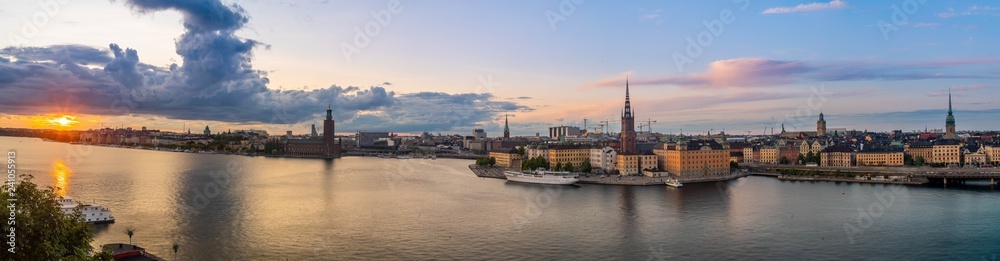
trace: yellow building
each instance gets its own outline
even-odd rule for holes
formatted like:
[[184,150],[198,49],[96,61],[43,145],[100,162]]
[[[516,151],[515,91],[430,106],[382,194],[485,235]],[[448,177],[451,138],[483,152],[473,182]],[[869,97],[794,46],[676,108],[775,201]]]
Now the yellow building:
[[618,154],[616,157],[616,169],[620,175],[633,175],[640,174],[642,170],[651,170],[657,168],[657,155],[649,155],[627,154],[629,155]]
[[961,160],[961,148],[962,146],[960,142],[956,140],[938,140],[932,145],[933,157],[933,163],[952,164],[959,164]]
[[548,154],[548,158],[551,166],[555,166],[557,164],[565,165],[569,163],[576,167],[580,167],[584,161],[590,158],[590,149],[587,147],[571,145],[557,145],[549,148]]
[[904,166],[904,153],[900,151],[878,151],[870,150],[868,151],[859,151],[855,156],[857,166]]
[[663,149],[653,150],[657,155],[657,161],[662,163],[661,168],[665,170],[674,176],[681,177],[695,177],[718,176],[730,174],[730,151],[727,145],[720,144],[713,140],[696,140],[690,141],[682,140],[675,144],[664,144]]
[[924,159],[924,162],[929,163],[933,163],[933,149],[932,144],[924,142],[915,142],[905,145],[905,150],[906,154],[911,156],[915,160],[919,157]]
[[983,148],[986,150],[987,157],[987,161],[989,162],[996,163],[1000,163],[1000,145],[988,145]]
[[522,157],[517,152],[517,150],[502,150],[498,151],[490,151],[489,156],[496,159],[496,166],[506,168],[521,168]]
[[820,166],[838,166],[840,167],[853,166],[854,152],[852,148],[844,146],[831,146],[824,149],[820,154]]
[[779,150],[777,147],[771,146],[767,146],[769,147],[763,147],[759,149],[760,157],[760,159],[759,159],[761,163],[777,163],[778,161]]

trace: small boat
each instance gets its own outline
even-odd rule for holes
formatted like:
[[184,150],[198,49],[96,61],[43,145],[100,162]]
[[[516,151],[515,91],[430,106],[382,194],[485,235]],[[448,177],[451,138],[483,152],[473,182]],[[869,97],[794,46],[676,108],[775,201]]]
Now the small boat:
[[431,158],[432,160],[436,160],[437,158],[437,156],[436,155],[432,155]]
[[428,159],[431,157],[428,155],[423,155],[423,159]]
[[412,158],[411,156],[407,155],[400,155],[396,157],[398,158],[396,159],[408,159]]
[[675,187],[679,187],[677,188],[684,186],[676,179],[672,178],[665,180],[665,184],[668,186]]

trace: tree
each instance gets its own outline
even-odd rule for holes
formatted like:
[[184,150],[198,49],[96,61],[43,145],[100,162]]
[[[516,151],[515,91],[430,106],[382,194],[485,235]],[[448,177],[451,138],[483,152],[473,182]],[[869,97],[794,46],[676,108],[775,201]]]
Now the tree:
[[911,156],[913,155],[905,154],[904,155],[904,165],[914,165],[914,158]]
[[922,156],[918,156],[914,158],[913,163],[916,166],[922,166],[926,164],[925,161],[925,160]]
[[563,166],[561,162],[558,162],[555,166],[553,170],[555,171],[559,171],[562,170],[562,166]]
[[10,232],[8,228],[15,229],[16,237],[16,252],[10,253],[4,248],[4,260],[112,260],[109,252],[99,252],[92,256],[89,253],[92,248],[90,244],[93,239],[93,227],[86,223],[79,210],[71,214],[65,214],[60,208],[54,192],[50,189],[40,189],[32,182],[33,176],[22,174],[19,181],[15,184],[4,183],[1,187],[0,201],[8,205],[13,204],[16,210],[14,213],[7,212],[8,208],[4,207],[4,214],[5,224],[9,224],[3,234],[6,235]]
[[799,154],[797,157],[796,164],[802,165],[800,164],[805,164],[807,161],[803,154]]
[[125,229],[125,233],[128,235],[129,239],[129,243],[131,246],[132,242],[132,238],[134,234],[135,230],[136,229],[132,227],[128,227]]
[[525,148],[524,146],[520,146],[516,149],[518,150],[518,154],[522,156],[525,155]]
[[591,172],[592,168],[591,162],[590,162],[589,158],[587,158],[581,163],[580,170],[582,172],[588,173]]
[[571,162],[567,162],[563,167],[563,170],[568,171],[573,171],[575,170],[573,164]]
[[807,153],[805,157],[806,162],[816,162],[816,155],[812,152],[811,151]]
[[492,167],[493,166],[496,164],[496,158],[494,157],[490,157],[488,161],[488,165]]
[[739,168],[739,164],[736,162],[731,161],[730,164],[730,168],[733,169],[737,169]]

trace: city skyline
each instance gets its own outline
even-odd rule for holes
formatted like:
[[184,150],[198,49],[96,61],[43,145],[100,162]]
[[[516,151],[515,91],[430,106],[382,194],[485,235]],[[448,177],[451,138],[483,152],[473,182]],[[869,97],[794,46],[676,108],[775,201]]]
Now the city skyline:
[[583,117],[596,121],[619,118],[621,85],[629,77],[640,120],[655,119],[654,131],[666,133],[717,131],[757,133],[784,123],[789,130],[810,131],[821,110],[832,128],[887,130],[943,129],[949,90],[954,94],[954,112],[958,131],[1000,129],[995,120],[1000,114],[992,97],[997,93],[1000,58],[990,52],[996,27],[988,22],[1000,8],[981,4],[990,2],[924,3],[909,7],[902,2],[819,1],[811,4],[728,1],[692,6],[676,3],[525,2],[468,4],[464,3],[367,2],[237,3],[209,1],[203,4],[180,4],[163,1],[130,1],[84,5],[54,1],[55,5],[11,4],[11,13],[44,15],[44,24],[27,15],[8,15],[0,20],[10,32],[0,54],[0,90],[10,95],[0,98],[3,127],[43,127],[54,119],[63,122],[78,121],[74,129],[96,128],[101,125],[183,131],[182,126],[212,126],[213,130],[261,128],[273,133],[306,133],[322,120],[322,110],[332,101],[338,129],[345,131],[377,129],[403,133],[466,133],[478,127],[498,137],[508,119],[512,136],[532,135],[551,126],[568,125],[583,126]]

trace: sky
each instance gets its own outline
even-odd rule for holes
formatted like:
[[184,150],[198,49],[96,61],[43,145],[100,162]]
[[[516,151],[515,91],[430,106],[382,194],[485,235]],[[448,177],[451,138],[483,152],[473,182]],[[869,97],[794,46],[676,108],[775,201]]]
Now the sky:
[[549,126],[570,125],[594,129],[604,120],[617,133],[627,79],[637,121],[663,133],[722,131],[759,134],[766,129],[813,130],[820,111],[830,127],[874,131],[943,129],[950,90],[959,130],[999,130],[1000,57],[997,53],[999,4],[989,1],[704,1],[693,4],[689,1],[292,1],[144,0],[88,1],[45,0],[5,3],[0,17],[0,127],[50,128],[53,120],[69,114],[76,123],[65,128],[127,127],[200,132],[207,125],[214,131],[261,128],[273,133],[308,133],[310,124],[321,126],[327,107],[332,107],[339,134],[371,129],[405,133],[467,133],[482,127],[492,136],[501,135],[505,114],[515,135],[545,134]]

